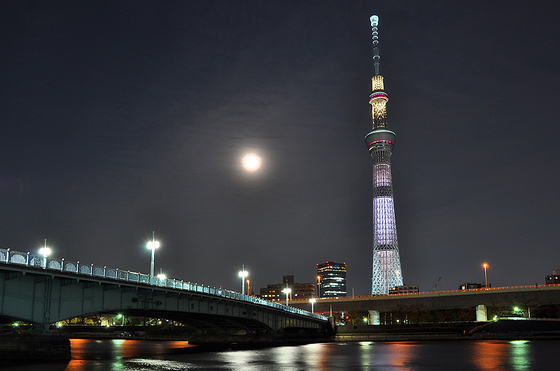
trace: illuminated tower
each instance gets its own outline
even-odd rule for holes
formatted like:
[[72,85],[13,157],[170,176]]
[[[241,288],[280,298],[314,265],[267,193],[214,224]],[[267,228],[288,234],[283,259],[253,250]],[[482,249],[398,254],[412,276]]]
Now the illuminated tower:
[[373,259],[372,282],[372,295],[388,294],[390,288],[403,285],[395,218],[390,160],[396,136],[394,132],[387,129],[387,122],[386,105],[388,97],[384,90],[383,77],[380,72],[380,59],[378,41],[378,16],[374,15],[370,17],[372,29],[373,53],[373,64],[372,91],[369,102],[372,107],[372,116],[373,124],[372,131],[366,135],[365,140],[372,158],[373,168]]

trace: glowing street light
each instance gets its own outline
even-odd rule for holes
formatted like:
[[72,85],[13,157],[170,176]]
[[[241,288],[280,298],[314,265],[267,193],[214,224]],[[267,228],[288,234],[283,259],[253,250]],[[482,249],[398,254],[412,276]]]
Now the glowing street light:
[[244,296],[245,294],[245,280],[248,275],[248,271],[245,271],[244,266],[243,264],[242,269],[243,270],[239,272],[239,277],[241,277],[242,288],[241,292]]
[[167,276],[160,271],[160,274],[157,275],[158,280],[158,284],[161,285],[162,285],[162,281],[163,282],[165,283],[166,277]]
[[311,298],[310,300],[311,306],[311,312],[314,313],[314,304],[316,301],[316,299],[315,298]]
[[155,249],[159,248],[160,244],[159,241],[155,241],[155,231],[153,231],[153,237],[152,241],[148,242],[147,247],[149,249],[151,249],[151,258],[150,273],[150,277],[151,279],[154,275],[155,257]]
[[487,268],[490,266],[486,263],[483,263],[483,266],[485,274],[485,289],[488,289],[487,271]]
[[321,276],[319,275],[317,275],[317,285],[318,289],[317,296],[320,297],[321,297],[320,287],[321,281]]
[[282,291],[286,294],[286,306],[288,306],[289,300],[289,294],[291,293],[291,289],[287,287]]
[[47,266],[47,256],[50,255],[51,251],[52,250],[48,247],[47,246],[47,239],[45,239],[45,243],[44,246],[39,249],[39,254],[43,256],[43,268],[46,268]]

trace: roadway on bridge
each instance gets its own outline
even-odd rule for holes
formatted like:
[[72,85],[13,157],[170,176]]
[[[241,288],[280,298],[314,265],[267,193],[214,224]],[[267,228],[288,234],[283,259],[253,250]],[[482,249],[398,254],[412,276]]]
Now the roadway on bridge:
[[[387,295],[329,298],[317,298],[314,304],[316,313],[342,312],[375,310],[381,312],[389,312],[407,310],[432,310],[451,309],[484,305],[489,308],[506,305],[515,306],[532,306],[556,304],[560,304],[560,285],[543,285],[541,286],[531,286],[509,287],[469,290],[464,290]],[[303,309],[310,310],[311,305],[308,300],[291,300],[290,305]]]

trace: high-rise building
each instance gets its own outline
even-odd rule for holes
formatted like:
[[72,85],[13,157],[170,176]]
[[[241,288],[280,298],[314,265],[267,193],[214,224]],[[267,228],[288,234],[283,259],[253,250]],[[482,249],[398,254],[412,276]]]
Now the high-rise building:
[[369,98],[369,102],[372,107],[372,131],[366,135],[366,143],[372,159],[373,167],[373,246],[372,295],[387,294],[391,288],[403,285],[403,281],[397,236],[393,195],[391,168],[390,161],[396,136],[394,132],[387,129],[387,116],[386,107],[388,96],[384,90],[383,76],[381,75],[378,33],[379,16],[373,15],[370,19],[372,30],[373,54],[373,65],[372,92]]
[[317,264],[317,277],[318,293],[319,297],[343,297],[347,295],[346,284],[346,263],[328,262],[325,263]]

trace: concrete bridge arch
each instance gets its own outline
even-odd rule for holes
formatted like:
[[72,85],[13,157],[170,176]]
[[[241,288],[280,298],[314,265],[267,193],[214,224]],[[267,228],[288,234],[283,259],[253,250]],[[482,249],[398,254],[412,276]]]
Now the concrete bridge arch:
[[271,303],[262,303],[254,298],[231,295],[215,289],[213,290],[197,285],[187,289],[155,285],[144,282],[136,282],[124,281],[116,276],[103,277],[100,270],[91,269],[88,274],[47,269],[34,265],[25,265],[22,261],[15,264],[0,264],[0,317],[10,320],[19,320],[31,323],[46,325],[71,318],[97,313],[121,313],[126,315],[165,318],[183,323],[194,331],[201,333],[209,332],[224,333],[243,331],[250,333],[271,333],[293,328],[321,329],[329,323],[326,318],[297,309]]

